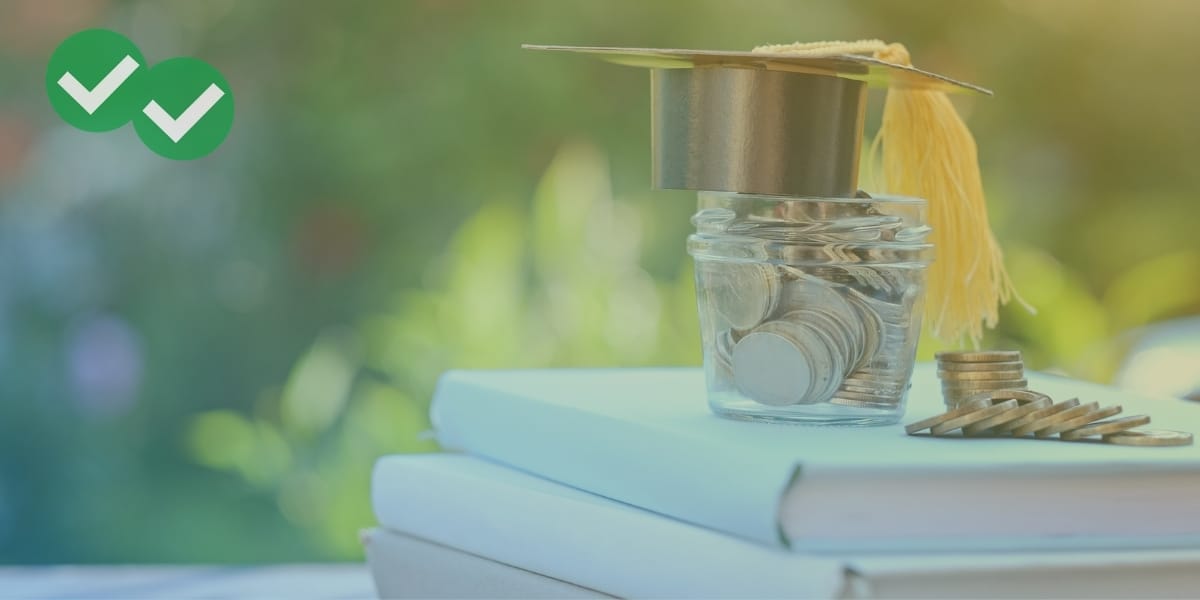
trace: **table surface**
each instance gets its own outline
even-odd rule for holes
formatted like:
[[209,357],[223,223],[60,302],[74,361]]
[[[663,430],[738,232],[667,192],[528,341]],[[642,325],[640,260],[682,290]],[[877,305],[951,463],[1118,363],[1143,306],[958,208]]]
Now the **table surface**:
[[370,599],[376,597],[375,588],[365,564],[296,564],[257,566],[68,566],[0,567],[0,599],[19,598],[29,600],[72,599],[86,600],[101,599],[185,598],[208,599],[283,598],[306,600]]

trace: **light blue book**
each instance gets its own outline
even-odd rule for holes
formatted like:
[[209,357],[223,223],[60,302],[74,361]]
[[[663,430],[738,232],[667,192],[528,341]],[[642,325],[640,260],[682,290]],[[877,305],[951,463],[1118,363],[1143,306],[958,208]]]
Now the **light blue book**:
[[[439,440],[446,448],[464,451],[538,476],[695,525],[769,545],[821,553],[915,551],[1180,548],[1200,548],[1200,447],[1123,447],[1099,443],[1025,439],[956,439],[907,436],[901,425],[869,428],[823,428],[733,421],[712,415],[706,406],[703,374],[697,369],[460,371],[448,372],[440,382],[430,411]],[[1200,405],[1180,400],[1137,397],[1119,389],[1029,372],[1030,386],[1055,398],[1124,406],[1124,415],[1151,414],[1151,427],[1200,431]],[[944,411],[933,365],[919,365],[910,394],[909,422]]]
[[1003,552],[810,555],[759,544],[697,527],[460,453],[386,456],[376,463],[372,479],[372,505],[381,527],[364,537],[380,596],[386,598],[858,598],[1190,598],[1200,589],[1200,549]]

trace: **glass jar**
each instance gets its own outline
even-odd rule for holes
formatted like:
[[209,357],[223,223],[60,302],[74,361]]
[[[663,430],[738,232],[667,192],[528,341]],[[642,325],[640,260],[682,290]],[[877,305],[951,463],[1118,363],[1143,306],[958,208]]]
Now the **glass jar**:
[[920,331],[926,268],[933,257],[923,200],[892,196],[849,198],[798,198],[701,191],[698,211],[692,219],[697,231],[688,238],[688,250],[695,260],[696,282],[709,405],[716,414],[735,418],[820,424],[877,425],[899,422],[903,414]]

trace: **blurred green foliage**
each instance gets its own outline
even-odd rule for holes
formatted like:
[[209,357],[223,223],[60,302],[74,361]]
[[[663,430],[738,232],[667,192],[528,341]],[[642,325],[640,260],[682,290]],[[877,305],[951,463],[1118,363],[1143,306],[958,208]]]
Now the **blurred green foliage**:
[[[8,0],[0,12],[0,562],[252,562],[358,558],[357,530],[373,523],[367,502],[371,462],[382,453],[432,451],[424,412],[438,374],[448,368],[698,364],[699,352],[690,263],[683,250],[693,195],[650,191],[646,73],[581,58],[521,52],[521,42],[745,49],[762,42],[872,37],[906,42],[917,64],[997,89],[995,99],[959,99],[978,140],[997,233],[1007,247],[1009,269],[1037,316],[1010,307],[990,344],[1023,347],[1032,365],[1105,381],[1139,325],[1200,311],[1200,216],[1193,191],[1200,185],[1200,121],[1191,118],[1200,83],[1188,76],[1200,62],[1189,28],[1200,16],[1198,3],[986,2],[383,1],[379,2]],[[239,100],[234,130],[222,149],[202,160],[177,164],[148,153],[128,128],[100,136],[69,129],[50,111],[42,90],[46,59],[60,40],[84,27],[109,27],[131,36],[152,62],[180,55],[199,56],[225,72]]]

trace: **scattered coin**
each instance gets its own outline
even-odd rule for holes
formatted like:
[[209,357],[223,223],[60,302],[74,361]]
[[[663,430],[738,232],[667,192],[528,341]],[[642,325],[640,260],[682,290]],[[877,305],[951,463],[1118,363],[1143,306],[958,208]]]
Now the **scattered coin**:
[[1019,404],[1016,408],[963,427],[963,435],[981,435],[995,433],[1000,433],[1003,431],[992,431],[992,427],[998,427],[1032,413],[1050,406],[1052,401],[1047,397]]
[[1099,421],[1080,428],[1062,432],[1060,438],[1066,440],[1079,440],[1094,436],[1115,434],[1126,430],[1145,425],[1150,423],[1150,417],[1146,415],[1135,415],[1106,421]]
[[1144,414],[1105,420],[1122,412],[1120,405],[1100,408],[1096,402],[1081,404],[1076,398],[1054,404],[1048,395],[1031,390],[989,390],[962,398],[961,405],[951,408],[944,413],[907,425],[905,429],[910,436],[928,428],[933,436],[943,436],[959,429],[964,437],[993,436],[1010,434],[1019,438],[1034,433],[1041,440],[1058,434],[1060,440],[1073,441],[1092,439],[1100,435],[1103,442],[1121,445],[1140,446],[1180,446],[1193,444],[1192,433],[1167,430],[1139,430],[1134,428],[1150,424],[1150,417]]
[[1097,403],[1092,402],[1085,404],[1080,404],[1063,411],[1049,415],[1012,430],[1011,434],[1018,437],[1038,432],[1062,422],[1080,417],[1091,413],[1099,408]]
[[905,429],[908,434],[913,434],[940,424],[960,416],[968,414],[974,411],[989,408],[992,404],[991,400],[982,399],[969,402],[960,407],[907,425]]
[[968,413],[945,421],[931,427],[931,434],[936,435],[944,435],[955,430],[1005,412],[1019,406],[1015,400],[998,402],[988,407],[972,411]]
[[1193,444],[1193,437],[1191,433],[1169,430],[1151,429],[1149,430],[1131,430],[1102,436],[1102,441],[1113,444],[1135,446],[1184,446]]
[[1067,431],[1080,428],[1096,421],[1113,416],[1122,412],[1122,406],[1111,406],[1094,410],[1086,414],[1069,419],[1061,421],[1034,433],[1038,437],[1049,437]]
[[1071,399],[1069,400],[1057,403],[1019,418],[1014,421],[1002,424],[995,427],[992,432],[994,434],[1012,432],[1017,429],[1034,422],[1060,413],[1080,405],[1078,399]]

